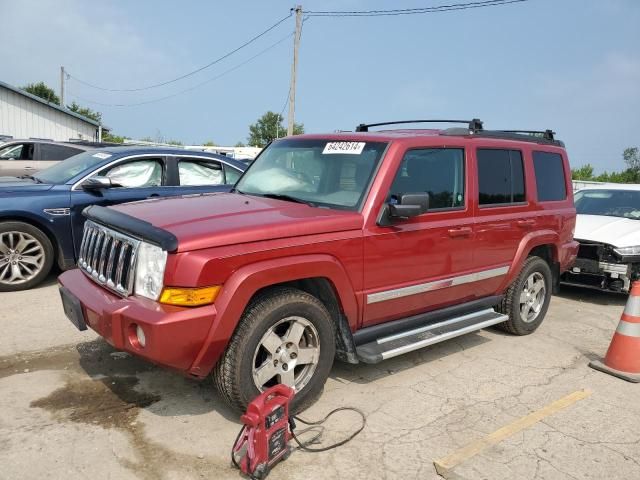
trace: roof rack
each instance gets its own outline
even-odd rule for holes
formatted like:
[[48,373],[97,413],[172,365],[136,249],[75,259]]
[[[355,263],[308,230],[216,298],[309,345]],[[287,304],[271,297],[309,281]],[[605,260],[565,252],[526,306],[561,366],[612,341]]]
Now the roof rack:
[[543,131],[529,130],[497,130],[497,132],[511,133],[516,134],[521,134],[530,135],[536,137],[541,137],[546,140],[553,141],[555,140],[555,132],[549,129]]
[[476,133],[483,130],[483,122],[477,118],[470,120],[435,120],[431,119],[423,120],[410,120],[387,122],[368,124],[359,124],[356,128],[355,132],[368,132],[370,127],[375,127],[379,126],[403,124],[416,123],[451,123],[468,124],[469,133]]

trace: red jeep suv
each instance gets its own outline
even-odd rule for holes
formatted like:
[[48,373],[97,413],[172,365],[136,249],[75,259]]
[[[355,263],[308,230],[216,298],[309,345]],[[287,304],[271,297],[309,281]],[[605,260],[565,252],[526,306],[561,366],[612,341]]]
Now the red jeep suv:
[[296,388],[294,408],[301,409],[320,394],[335,357],[350,363],[374,363],[495,324],[516,335],[531,334],[542,322],[561,273],[571,266],[578,249],[573,237],[575,217],[569,166],[564,145],[549,132],[484,130],[479,120],[472,120],[459,129],[369,131],[370,127],[406,122],[357,126],[356,132],[296,136],[273,141],[255,160],[230,193],[208,194],[150,200],[112,207],[89,206],[77,269],[63,273],[58,280],[66,314],[79,329],[93,328],[113,346],[200,379],[212,374],[222,395],[231,405],[242,408],[263,389],[280,382]]

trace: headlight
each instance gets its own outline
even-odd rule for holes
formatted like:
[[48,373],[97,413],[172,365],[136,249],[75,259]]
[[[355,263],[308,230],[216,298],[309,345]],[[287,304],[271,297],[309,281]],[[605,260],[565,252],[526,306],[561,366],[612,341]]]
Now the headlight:
[[623,256],[640,256],[640,246],[629,246],[631,247],[626,247],[614,248],[614,250],[618,255]]
[[162,290],[163,284],[163,280],[167,257],[167,252],[163,250],[159,247],[145,242],[141,242],[138,249],[137,256],[137,260],[135,286],[134,292],[138,295],[146,297],[153,300],[157,300]]

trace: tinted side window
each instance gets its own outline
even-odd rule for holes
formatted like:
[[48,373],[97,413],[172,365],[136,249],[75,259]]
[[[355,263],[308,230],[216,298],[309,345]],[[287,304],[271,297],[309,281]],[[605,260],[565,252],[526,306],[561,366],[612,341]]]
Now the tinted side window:
[[477,153],[479,192],[479,205],[505,204],[523,202],[525,201],[525,190],[523,160],[521,152],[514,150],[488,149],[478,149]]
[[40,146],[40,156],[42,160],[53,160],[51,161],[59,160],[63,160],[70,157],[82,152],[81,150],[71,147],[61,145],[49,144],[42,143]]
[[414,193],[425,192],[429,193],[429,209],[455,208],[464,206],[464,150],[449,148],[432,148],[428,149],[410,150],[405,155],[392,185],[390,193],[390,200],[397,199],[402,193]]
[[566,187],[562,157],[558,154],[545,152],[533,152],[534,169],[535,171],[538,201],[549,201],[564,200],[566,197]]

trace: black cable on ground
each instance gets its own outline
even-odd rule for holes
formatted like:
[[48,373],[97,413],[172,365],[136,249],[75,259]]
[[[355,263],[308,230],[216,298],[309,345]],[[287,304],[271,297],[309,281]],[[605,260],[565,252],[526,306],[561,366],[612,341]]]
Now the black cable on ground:
[[[346,444],[362,432],[366,425],[366,415],[360,410],[353,407],[339,407],[329,412],[323,419],[316,421],[308,421],[296,416],[291,417],[289,421],[291,429],[292,437],[297,444],[299,449],[309,452],[322,452],[330,450]],[[306,425],[318,426],[321,425],[334,414],[341,411],[352,411],[357,413],[361,416],[362,424],[357,430],[348,437],[334,444],[325,447],[313,448],[307,446],[318,438],[316,437],[311,442],[303,443],[299,440],[294,431],[295,427],[294,419]]]

